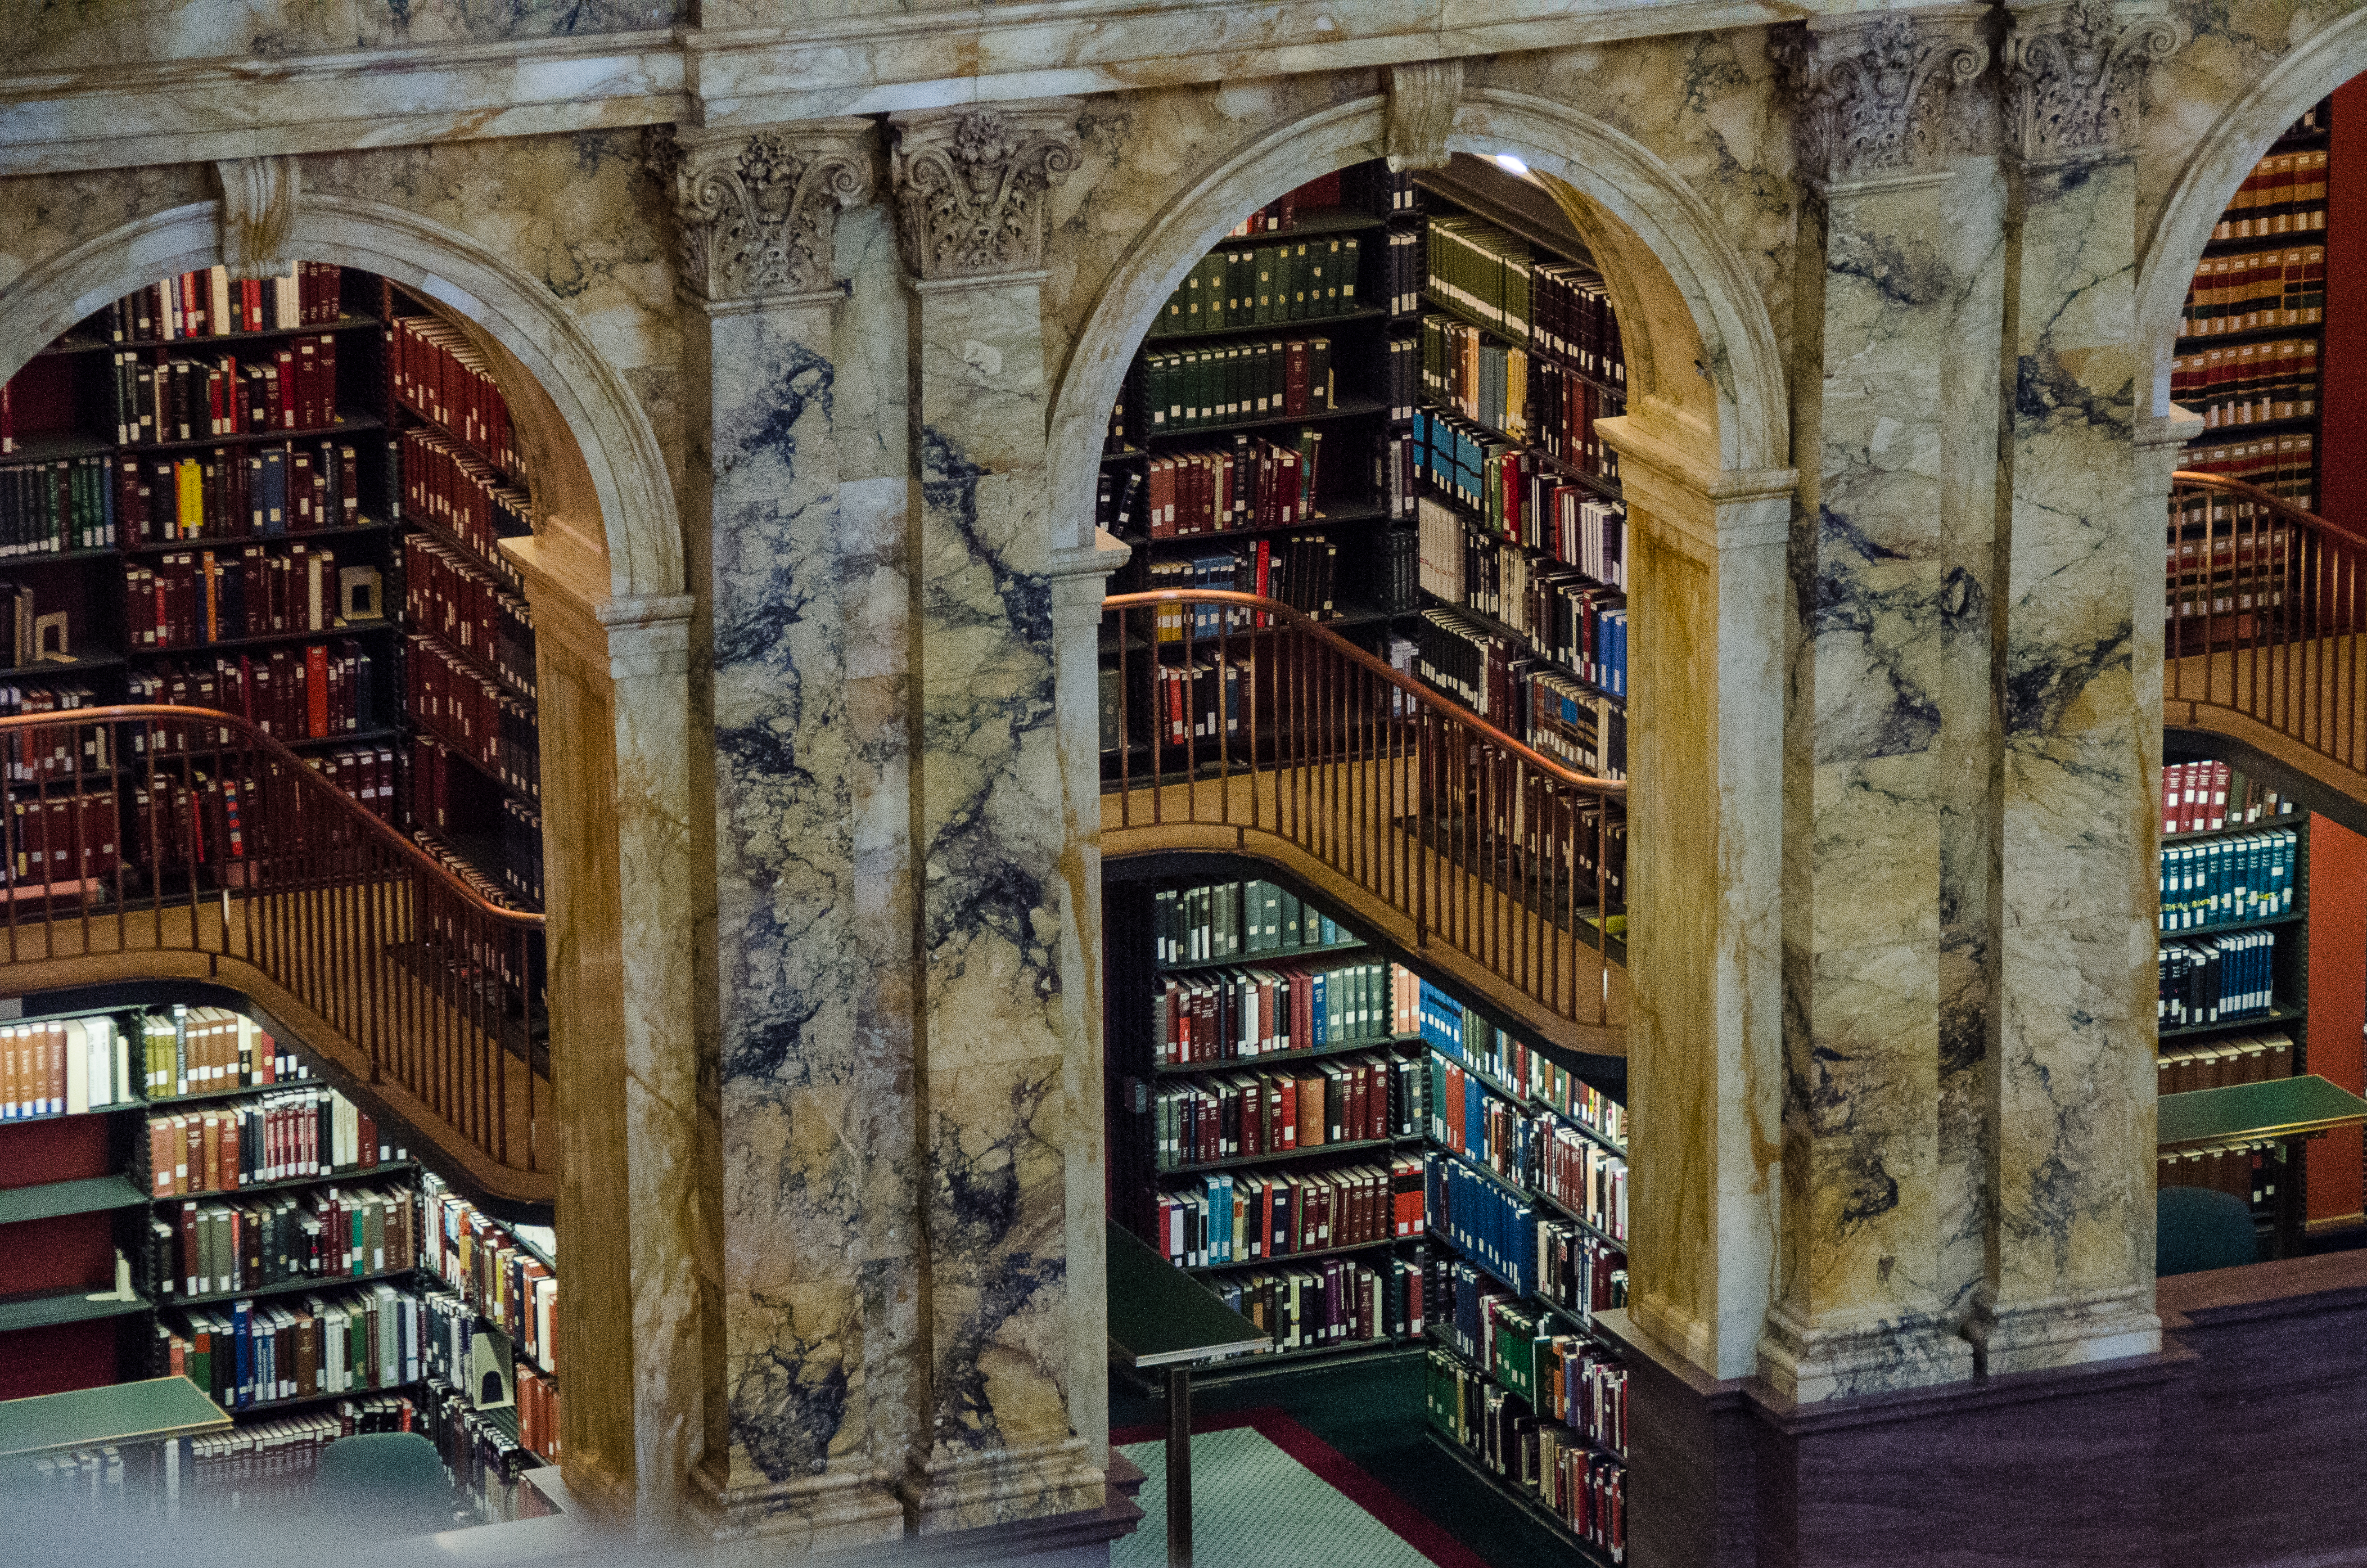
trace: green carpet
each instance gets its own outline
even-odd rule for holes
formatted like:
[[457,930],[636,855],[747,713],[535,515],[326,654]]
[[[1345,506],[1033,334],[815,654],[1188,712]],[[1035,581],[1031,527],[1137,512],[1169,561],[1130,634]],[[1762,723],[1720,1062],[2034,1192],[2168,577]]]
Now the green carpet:
[[[1195,1561],[1234,1568],[1306,1568],[1327,1563],[1355,1564],[1362,1568],[1432,1568],[1431,1561],[1376,1518],[1251,1426],[1195,1435],[1193,1447]],[[1165,1568],[1164,1442],[1128,1444],[1121,1450],[1150,1475],[1138,1499],[1145,1511],[1144,1527],[1115,1544],[1111,1568]]]
[[[1422,1358],[1416,1353],[1341,1362],[1320,1362],[1293,1370],[1194,1384],[1195,1416],[1203,1419],[1261,1406],[1277,1407],[1488,1563],[1490,1568],[1569,1568],[1583,1559],[1516,1504],[1437,1450],[1426,1434],[1421,1398]],[[1114,1430],[1165,1426],[1164,1397],[1137,1392],[1122,1380],[1112,1380],[1110,1425]],[[1163,1565],[1163,1497],[1154,1506],[1148,1483],[1141,1496],[1147,1517],[1132,1540],[1156,1555],[1113,1561]],[[1195,1440],[1195,1537],[1205,1544],[1214,1525],[1201,1456],[1222,1433],[1211,1433]],[[1152,1444],[1127,1450],[1157,1484],[1163,1467],[1163,1446]],[[1323,1568],[1363,1559],[1319,1556],[1296,1558],[1293,1568]],[[1231,1564],[1234,1560],[1203,1549],[1195,1554],[1201,1562]]]

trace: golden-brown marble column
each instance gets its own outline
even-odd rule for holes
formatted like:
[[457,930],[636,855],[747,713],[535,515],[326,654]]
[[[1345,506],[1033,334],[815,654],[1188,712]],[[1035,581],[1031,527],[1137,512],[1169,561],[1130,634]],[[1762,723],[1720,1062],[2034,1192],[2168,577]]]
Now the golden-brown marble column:
[[1091,573],[1093,561],[1055,562],[1048,506],[1045,335],[1039,290],[1047,208],[1079,156],[1075,102],[1054,100],[1000,108],[911,111],[891,116],[896,210],[911,288],[908,371],[919,511],[911,606],[915,678],[911,744],[920,954],[916,1014],[928,1425],[903,1483],[922,1533],[941,1533],[1099,1506],[1103,1498],[1097,1396],[1085,1392],[1103,1376],[1098,1272],[1071,1272],[1071,1181],[1097,1169],[1073,1170],[1069,1152],[1099,1119],[1093,1053],[1067,992],[1093,993],[1099,935],[1087,944],[1079,915],[1092,908],[1061,767],[1054,617],[1056,565]]
[[1943,368],[1961,292],[1951,246],[1949,139],[1988,56],[1976,28],[1985,6],[1954,5],[1819,18],[1779,30],[1771,43],[1790,96],[1805,191],[1794,387],[1803,480],[1790,552],[1792,629],[1784,751],[1784,1197],[1778,1293],[1761,1346],[1761,1369],[1781,1392],[1804,1402],[1966,1377],[1974,1359],[1956,1321],[1966,1288],[1942,1263],[1946,1194],[1940,1145],[1942,833],[1952,783],[1942,766],[1946,547],[1942,511]]
[[2160,640],[2160,508],[2139,514],[2135,388],[2150,372],[2136,348],[2135,178],[2127,147],[2146,67],[2176,46],[2176,28],[2161,17],[2081,0],[2014,8],[2003,54],[2008,190],[2006,297],[2008,514],[1999,606],[2002,653],[1997,676],[2001,730],[1999,994],[1992,1259],[1974,1331],[1991,1374],[2107,1358],[2156,1349],[2160,1333],[2153,1310],[2154,970]]

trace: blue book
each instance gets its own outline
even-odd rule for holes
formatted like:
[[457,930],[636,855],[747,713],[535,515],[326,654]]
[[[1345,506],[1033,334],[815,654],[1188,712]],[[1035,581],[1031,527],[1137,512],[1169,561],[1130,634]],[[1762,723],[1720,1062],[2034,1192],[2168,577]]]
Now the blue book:
[[235,1352],[235,1378],[234,1392],[237,1403],[243,1407],[255,1403],[255,1368],[251,1326],[252,1301],[241,1300],[234,1302],[232,1308],[232,1329]]

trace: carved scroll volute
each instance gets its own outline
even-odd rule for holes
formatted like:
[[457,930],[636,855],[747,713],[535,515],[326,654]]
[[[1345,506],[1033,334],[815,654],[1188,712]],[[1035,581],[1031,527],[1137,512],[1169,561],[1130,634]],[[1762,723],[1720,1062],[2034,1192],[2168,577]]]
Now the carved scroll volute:
[[2174,53],[2181,41],[2177,24],[2166,16],[2143,14],[2124,17],[2108,0],[2072,0],[2015,13],[2003,50],[2006,71],[2006,121],[2010,146],[2026,162],[2047,163],[2103,156],[2125,149],[2137,120],[2146,68]]
[[1048,192],[1081,164],[1076,100],[1057,99],[1006,106],[901,112],[889,117],[896,135],[891,167],[897,199],[900,237],[907,266],[918,279],[936,280],[1039,270],[1042,263]]
[[870,120],[840,119],[773,127],[755,131],[710,132],[684,128],[651,131],[651,159],[667,184],[675,208],[682,280],[690,292],[715,303],[827,290],[836,281],[833,256],[836,215],[868,199],[874,186]]
[[1460,57],[1388,66],[1385,71],[1388,99],[1385,150],[1392,172],[1444,167],[1451,156],[1446,145],[1463,85],[1464,65]]
[[300,186],[298,161],[289,155],[215,162],[222,194],[221,254],[231,278],[251,280],[286,275],[291,264],[287,252]]
[[1976,34],[1972,18],[1953,12],[1925,17],[1894,12],[1784,26],[1772,33],[1769,50],[1795,108],[1795,142],[1803,177],[1821,187],[1936,173],[1951,141],[1950,122],[1965,118],[1974,106],[1968,89],[1987,67],[1990,51]]

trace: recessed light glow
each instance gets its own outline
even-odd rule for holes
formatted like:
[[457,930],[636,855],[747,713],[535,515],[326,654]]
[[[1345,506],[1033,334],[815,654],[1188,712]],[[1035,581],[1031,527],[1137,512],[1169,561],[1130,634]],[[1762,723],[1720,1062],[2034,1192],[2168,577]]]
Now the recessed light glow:
[[1493,161],[1508,173],[1517,177],[1525,177],[1530,171],[1523,160],[1510,153],[1494,154]]

